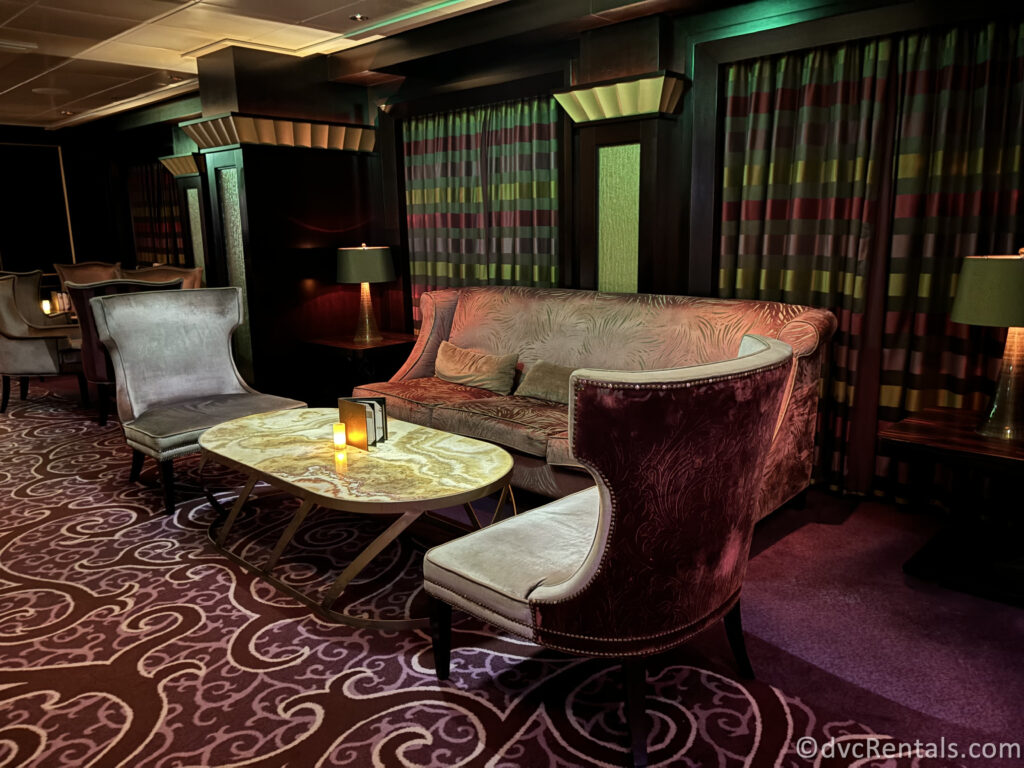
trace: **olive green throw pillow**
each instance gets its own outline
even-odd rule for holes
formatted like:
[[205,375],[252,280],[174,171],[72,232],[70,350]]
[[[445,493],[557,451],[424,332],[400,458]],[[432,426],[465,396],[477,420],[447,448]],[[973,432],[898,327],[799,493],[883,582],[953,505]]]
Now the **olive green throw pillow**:
[[570,383],[570,376],[574,368],[554,364],[543,361],[538,361],[529,368],[514,395],[522,397],[531,397],[565,404],[569,403]]
[[514,353],[506,355],[490,355],[460,348],[446,341],[441,341],[435,363],[435,374],[438,378],[462,385],[485,389],[507,396],[511,391],[515,375],[518,356]]

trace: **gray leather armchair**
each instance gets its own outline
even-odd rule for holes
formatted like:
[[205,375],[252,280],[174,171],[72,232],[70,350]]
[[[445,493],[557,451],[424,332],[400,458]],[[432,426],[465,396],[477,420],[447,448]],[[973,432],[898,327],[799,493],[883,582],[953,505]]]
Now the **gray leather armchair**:
[[198,439],[206,429],[223,422],[256,413],[304,407],[303,402],[256,392],[240,377],[232,355],[231,336],[242,321],[241,291],[237,288],[213,288],[184,291],[162,291],[101,296],[90,299],[98,337],[108,348],[115,376],[117,409],[128,445],[133,449],[130,479],[137,481],[145,455],[154,458],[159,463],[166,513],[174,512],[173,459],[199,451]]
[[38,327],[28,322],[18,309],[16,298],[17,275],[8,274],[0,278],[0,375],[2,379],[2,398],[0,402],[0,413],[5,412],[8,404],[12,377],[20,378],[21,400],[27,397],[29,377],[77,374],[83,404],[88,404],[88,392],[86,383],[81,371],[80,356],[80,339],[69,335],[72,331],[77,335],[79,327],[55,326]]

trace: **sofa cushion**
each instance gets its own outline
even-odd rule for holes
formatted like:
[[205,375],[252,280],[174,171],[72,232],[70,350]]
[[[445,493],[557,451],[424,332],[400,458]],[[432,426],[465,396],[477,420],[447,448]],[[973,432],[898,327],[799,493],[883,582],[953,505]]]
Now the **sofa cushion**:
[[532,398],[493,397],[441,406],[434,408],[432,426],[439,429],[484,440],[539,457],[547,456],[549,438],[566,433],[568,428],[568,409],[564,405]]
[[441,341],[435,363],[435,376],[450,382],[489,390],[501,395],[506,395],[511,392],[516,370],[517,354],[491,355],[460,348],[446,341]]
[[434,377],[426,377],[397,381],[368,384],[354,388],[353,395],[357,397],[386,397],[388,416],[426,426],[432,426],[432,412],[435,406],[484,399],[495,398],[494,392],[486,390],[457,384]]
[[178,454],[198,449],[198,440],[204,431],[211,427],[233,419],[264,412],[305,407],[305,403],[271,395],[247,392],[221,395],[214,395],[155,406],[145,411],[137,418],[123,425],[126,441],[131,445],[150,455]]
[[547,462],[552,465],[581,468],[583,466],[573,457],[570,444],[568,429],[566,431],[552,436],[549,438],[546,456]]
[[567,405],[569,401],[570,387],[570,377],[574,368],[567,366],[562,366],[544,361],[539,361],[530,366],[516,390],[515,394],[520,397],[532,397]]

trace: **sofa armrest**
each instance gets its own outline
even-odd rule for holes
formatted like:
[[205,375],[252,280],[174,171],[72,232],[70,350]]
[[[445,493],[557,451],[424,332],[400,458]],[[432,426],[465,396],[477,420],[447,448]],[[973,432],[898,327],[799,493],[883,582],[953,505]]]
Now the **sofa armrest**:
[[790,320],[780,329],[777,338],[781,341],[788,343],[793,349],[796,357],[806,357],[814,354],[822,344],[828,342],[837,326],[836,316],[831,311],[820,309],[808,309]]
[[420,307],[422,322],[417,340],[407,360],[390,381],[428,377],[433,376],[437,352],[441,342],[449,337],[459,295],[459,291],[454,289],[424,293],[420,299]]

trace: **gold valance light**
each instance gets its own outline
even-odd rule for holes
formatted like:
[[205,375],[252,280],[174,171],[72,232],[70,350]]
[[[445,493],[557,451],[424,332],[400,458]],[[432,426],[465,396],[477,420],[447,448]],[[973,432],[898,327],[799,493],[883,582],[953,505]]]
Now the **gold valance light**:
[[373,151],[375,146],[375,130],[372,126],[338,123],[320,123],[282,118],[245,115],[230,114],[187,121],[179,124],[183,131],[202,149],[208,149],[236,144],[256,144],[368,152]]
[[651,114],[670,114],[676,111],[685,88],[685,77],[676,73],[662,71],[623,80],[585,85],[554,93],[554,98],[566,111],[572,120],[578,123],[617,118],[641,116]]

